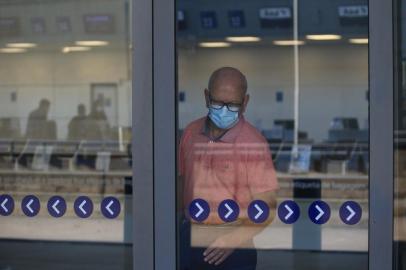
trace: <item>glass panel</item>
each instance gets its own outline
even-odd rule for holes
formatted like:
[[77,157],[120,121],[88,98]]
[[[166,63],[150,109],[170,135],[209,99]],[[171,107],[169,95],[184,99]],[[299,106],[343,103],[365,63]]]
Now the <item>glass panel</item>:
[[178,99],[179,155],[178,169],[179,269],[368,269],[368,173],[369,169],[368,110],[368,1],[321,1],[317,0],[287,1],[256,0],[248,1],[197,1],[177,0]]
[[63,264],[63,269],[132,269],[131,214],[132,189],[131,148],[131,103],[130,2],[126,0],[114,1],[110,0],[20,1],[0,0],[0,214],[0,269],[59,269]]
[[406,232],[405,228],[406,220],[406,210],[405,206],[406,198],[406,168],[405,164],[406,153],[405,149],[406,141],[406,59],[405,55],[406,51],[405,44],[405,35],[404,37],[406,17],[404,6],[406,2],[402,0],[395,1],[397,8],[397,13],[396,15],[397,21],[395,21],[397,31],[396,35],[396,39],[398,47],[396,58],[398,66],[396,71],[397,77],[397,81],[395,81],[395,108],[394,112],[395,122],[395,129],[394,133],[395,143],[394,147],[395,161],[394,171],[395,175],[394,228],[394,269],[406,269]]

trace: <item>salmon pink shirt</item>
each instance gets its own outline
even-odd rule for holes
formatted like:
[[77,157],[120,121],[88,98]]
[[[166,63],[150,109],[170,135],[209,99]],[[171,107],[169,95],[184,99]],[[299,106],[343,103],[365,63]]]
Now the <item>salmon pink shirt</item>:
[[209,218],[203,223],[208,224],[220,224],[225,223],[218,217],[217,210],[218,206],[224,199],[234,199],[240,207],[240,216],[247,216],[246,211],[255,194],[278,190],[278,185],[276,175],[267,141],[255,128],[241,116],[238,123],[219,138],[213,139],[208,136],[208,117],[203,117],[189,124],[185,129],[181,139],[179,153],[179,173],[184,182],[184,206],[186,217],[190,202],[198,198],[206,200],[209,204],[211,212]]

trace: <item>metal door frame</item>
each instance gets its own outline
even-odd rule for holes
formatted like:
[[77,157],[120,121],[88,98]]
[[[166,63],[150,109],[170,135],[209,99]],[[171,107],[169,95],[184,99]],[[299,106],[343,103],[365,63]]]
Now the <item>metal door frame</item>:
[[[133,10],[133,138],[134,212],[134,269],[176,270],[176,163],[177,105],[175,24],[176,26],[175,0],[134,0]],[[393,195],[394,191],[393,162],[393,95],[394,85],[393,2],[384,0],[369,0],[369,42],[370,138],[369,255],[369,270],[391,270],[393,263]]]

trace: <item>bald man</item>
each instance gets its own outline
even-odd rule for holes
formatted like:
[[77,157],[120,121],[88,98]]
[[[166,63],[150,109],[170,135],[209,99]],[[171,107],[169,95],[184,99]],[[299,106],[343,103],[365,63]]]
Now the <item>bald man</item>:
[[[268,145],[265,139],[243,116],[248,104],[249,99],[247,82],[246,78],[238,69],[230,67],[223,67],[213,72],[209,80],[208,88],[204,90],[205,102],[209,112],[206,116],[190,123],[185,129],[180,143],[179,160],[179,186],[183,191],[183,200],[180,206],[185,217],[181,227],[181,270],[219,269],[229,270],[252,270],[256,268],[257,255],[252,238],[273,221],[276,205],[275,192],[278,188],[277,180]],[[270,215],[263,223],[255,223],[248,218],[247,211],[249,204],[255,200],[263,200],[270,208]],[[226,222],[220,216],[217,210],[222,201],[227,199],[235,200],[241,210],[239,216],[234,222]],[[194,199],[201,199],[207,202],[211,210],[209,216],[204,220],[197,221],[189,216],[188,209]]]

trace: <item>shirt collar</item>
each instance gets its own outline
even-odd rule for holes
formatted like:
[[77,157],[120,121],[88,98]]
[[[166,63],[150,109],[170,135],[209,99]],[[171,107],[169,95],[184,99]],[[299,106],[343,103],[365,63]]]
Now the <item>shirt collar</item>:
[[203,126],[201,130],[201,134],[209,138],[210,140],[218,142],[232,143],[235,142],[235,141],[241,130],[241,129],[245,122],[245,120],[243,116],[241,116],[238,121],[238,123],[224,133],[224,134],[217,138],[214,138],[210,137],[209,132],[209,121],[211,121],[209,117],[206,117],[205,122],[204,120]]

